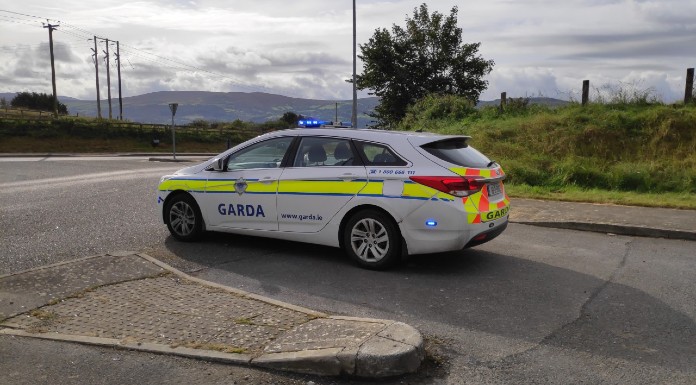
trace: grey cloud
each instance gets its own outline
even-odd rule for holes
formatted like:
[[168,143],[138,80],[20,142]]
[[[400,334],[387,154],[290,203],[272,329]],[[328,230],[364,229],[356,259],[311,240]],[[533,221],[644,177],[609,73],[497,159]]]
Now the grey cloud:
[[601,45],[595,48],[591,46],[582,48],[576,53],[554,56],[553,59],[568,60],[616,59],[646,58],[659,59],[682,57],[693,57],[696,52],[696,35],[684,36],[661,40],[648,40],[629,44],[613,43]]
[[668,43],[673,40],[686,39],[692,39],[696,34],[696,24],[692,29],[676,28],[672,30],[664,31],[642,31],[630,33],[617,34],[601,33],[575,34],[539,35],[515,36],[501,36],[498,40],[512,42],[516,45],[531,47],[565,46],[570,48],[580,45],[613,44],[618,44],[650,41],[661,44]]
[[78,56],[73,53],[72,47],[69,46],[63,43],[55,42],[54,45],[54,58],[56,62],[73,63],[78,63],[82,61]]

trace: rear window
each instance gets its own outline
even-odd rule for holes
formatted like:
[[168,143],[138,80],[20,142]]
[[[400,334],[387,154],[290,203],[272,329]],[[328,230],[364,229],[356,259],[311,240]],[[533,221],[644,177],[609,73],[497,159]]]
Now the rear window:
[[355,144],[364,160],[366,165],[371,166],[403,166],[407,165],[407,162],[397,156],[391,149],[384,145],[373,143],[369,143],[358,141],[354,141]]
[[491,161],[486,156],[467,144],[467,138],[453,138],[440,141],[429,143],[422,146],[423,149],[432,155],[447,162],[465,167],[474,168],[486,168]]

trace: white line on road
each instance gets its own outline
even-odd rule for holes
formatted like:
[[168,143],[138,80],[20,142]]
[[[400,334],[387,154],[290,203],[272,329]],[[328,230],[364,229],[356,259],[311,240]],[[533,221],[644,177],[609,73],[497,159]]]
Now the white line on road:
[[157,177],[173,172],[181,168],[181,165],[174,165],[169,167],[152,168],[141,170],[127,170],[99,173],[87,174],[53,178],[40,179],[36,180],[5,183],[0,183],[0,193],[14,193],[23,191],[38,190],[43,189],[78,185],[79,184],[90,184],[110,181],[139,179]]

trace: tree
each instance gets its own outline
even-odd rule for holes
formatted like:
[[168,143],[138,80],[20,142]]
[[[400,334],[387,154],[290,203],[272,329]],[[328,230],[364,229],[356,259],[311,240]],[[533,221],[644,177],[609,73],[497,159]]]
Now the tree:
[[357,76],[357,89],[372,89],[374,94],[381,99],[372,116],[377,118],[377,126],[388,126],[398,123],[405,115],[408,105],[432,93],[462,95],[476,104],[481,92],[487,88],[488,82],[482,78],[491,72],[494,64],[493,60],[485,60],[477,54],[481,43],[463,43],[461,28],[457,27],[457,6],[451,9],[448,17],[436,11],[430,14],[425,3],[414,9],[413,18],[407,17],[405,29],[395,24],[389,32],[386,28],[378,29],[365,45],[360,45],[361,54],[359,58],[364,62],[363,73]]
[[298,119],[299,121],[299,117],[295,112],[289,111],[288,111],[284,113],[280,119],[280,121],[285,122],[290,127],[297,125]]
[[[40,94],[35,92],[30,93],[28,92],[20,92],[10,102],[11,106],[15,108],[25,108],[44,111],[53,111],[53,105],[54,97],[45,93]],[[68,114],[67,106],[65,104],[58,102],[57,105],[59,114]]]

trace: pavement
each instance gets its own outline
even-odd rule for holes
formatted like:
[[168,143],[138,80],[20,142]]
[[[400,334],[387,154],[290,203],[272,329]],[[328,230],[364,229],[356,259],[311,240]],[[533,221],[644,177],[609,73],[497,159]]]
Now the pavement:
[[[124,251],[89,257],[21,272],[0,276],[0,334],[56,340],[152,352],[320,375],[348,375],[367,378],[389,377],[415,372],[424,358],[423,338],[415,328],[399,321],[335,316],[299,307],[192,277],[145,254]],[[638,236],[696,240],[696,211],[521,199],[513,199],[510,221],[514,223]]]
[[696,210],[688,210],[661,208],[652,208],[606,204],[548,201],[542,200],[513,198],[510,214],[510,222],[515,223],[548,227],[645,237],[696,240]]

